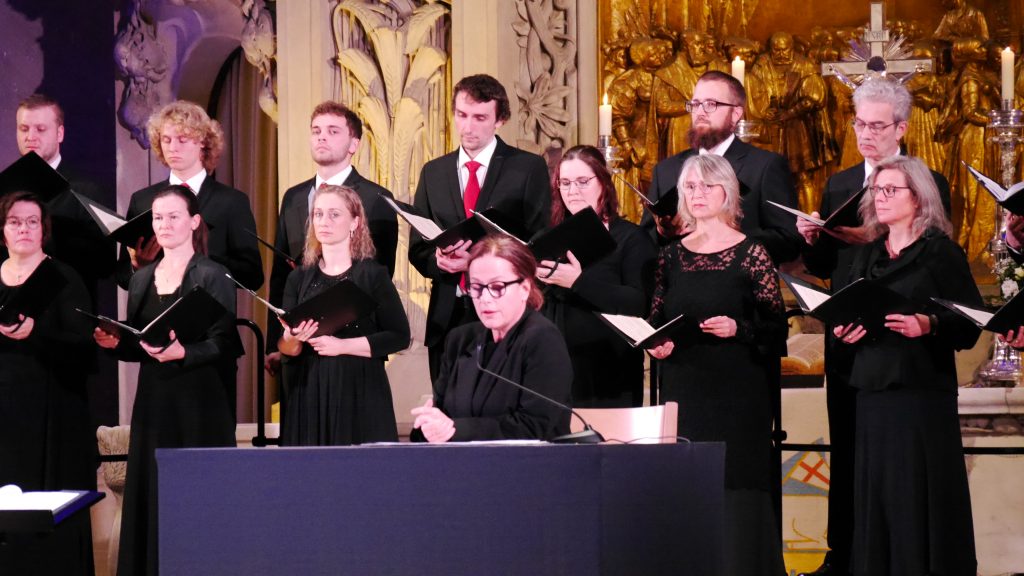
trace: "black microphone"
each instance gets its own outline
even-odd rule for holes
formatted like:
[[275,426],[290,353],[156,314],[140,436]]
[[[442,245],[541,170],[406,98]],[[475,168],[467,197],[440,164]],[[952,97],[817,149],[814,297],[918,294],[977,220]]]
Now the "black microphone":
[[564,410],[569,412],[583,423],[584,427],[582,431],[555,437],[550,440],[551,443],[568,444],[587,444],[600,443],[605,441],[604,437],[590,426],[582,416],[570,407],[547,396],[487,369],[481,363],[482,344],[477,344],[474,358],[478,369],[484,373],[496,378],[517,388],[542,399]]

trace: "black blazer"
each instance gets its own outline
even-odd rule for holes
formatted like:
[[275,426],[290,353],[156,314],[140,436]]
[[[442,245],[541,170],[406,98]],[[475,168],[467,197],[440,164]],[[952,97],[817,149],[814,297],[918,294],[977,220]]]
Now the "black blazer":
[[[548,170],[544,158],[507,145],[498,137],[497,145],[477,202],[477,211],[493,207],[512,220],[521,224],[527,239],[543,229],[549,224],[551,193]],[[442,229],[446,229],[465,219],[458,169],[459,152],[457,150],[425,164],[421,172],[414,200],[415,207],[424,215],[435,221]],[[410,230],[409,260],[419,273],[433,282],[426,322],[425,344],[430,347],[443,341],[453,314],[460,275],[443,272],[436,264],[435,248],[414,231]]]
[[[186,357],[179,361],[183,369],[235,358],[243,353],[242,344],[234,324],[236,309],[236,286],[225,275],[229,270],[204,255],[195,254],[186,267],[179,292],[182,296],[196,286],[200,286],[220,303],[229,312],[208,329],[203,340],[196,342],[182,342]],[[129,325],[137,326],[141,323],[138,317],[146,293],[152,281],[159,260],[139,269],[131,278],[128,290],[127,317]],[[156,362],[137,347],[119,347],[115,352],[122,361]]]
[[[803,260],[809,272],[822,279],[829,279],[832,291],[839,290],[846,285],[855,252],[854,247],[826,234],[820,234],[817,242],[812,247],[801,241]],[[823,219],[827,218],[851,196],[863,187],[865,176],[865,163],[861,163],[833,175],[827,182],[821,201],[819,213]],[[941,200],[948,216],[950,212],[950,188],[947,179],[937,172],[932,171],[932,175],[938,188]]]
[[[742,142],[737,137],[722,156],[729,161],[739,181],[743,216],[740,228],[745,234],[764,245],[776,265],[795,259],[799,253],[801,239],[790,214],[766,203],[770,200],[789,207],[797,207],[797,198],[793,177],[785,157]],[[655,167],[648,196],[652,201],[656,201],[677,185],[683,162],[699,152],[691,148],[660,161]],[[653,219],[646,210],[640,224],[648,229],[654,239],[658,240]]]
[[[256,290],[262,286],[264,277],[257,241],[250,233],[256,231],[255,221],[247,195],[215,180],[212,175],[206,175],[197,197],[202,217],[209,227],[208,252],[210,259],[225,266],[234,278],[250,289]],[[168,179],[132,193],[127,214],[128,220],[150,209],[156,192],[168,186]],[[127,290],[133,272],[127,246],[121,246],[116,278],[119,285]]]
[[[482,372],[477,368],[478,350],[492,344],[494,350],[484,364],[486,368],[566,405],[570,403],[573,374],[571,363],[563,337],[555,325],[534,310],[527,308],[522,318],[499,343],[493,344],[490,330],[476,322],[457,327],[448,336],[438,379],[434,383],[434,404],[455,421],[454,441],[509,439],[548,439],[568,433],[570,414],[564,410]],[[418,440],[423,435],[416,429]]]
[[906,248],[896,260],[887,263],[886,235],[869,244],[857,247],[847,282],[863,277],[879,282],[918,303],[939,320],[932,334],[916,338],[906,338],[888,329],[881,330],[879,334],[868,334],[858,343],[850,345],[855,354],[850,385],[865,390],[883,390],[889,388],[924,388],[955,392],[957,381],[954,351],[973,347],[980,334],[980,329],[962,316],[930,303],[930,297],[939,297],[979,308],[984,305],[962,248],[942,232],[930,228],[918,240]]
[[[375,260],[387,268],[388,274],[393,277],[398,239],[398,228],[397,215],[379,196],[394,197],[389,191],[373,182],[362,177],[353,166],[352,171],[342,184],[353,189],[358,193],[367,217],[367,225],[376,250]],[[308,201],[309,193],[315,184],[315,177],[288,189],[282,199],[274,244],[277,249],[289,255],[300,264],[305,245],[309,210]],[[275,253],[270,277],[269,298],[271,303],[280,306],[283,298],[287,278],[292,269],[285,259]],[[268,312],[268,327],[267,350],[271,352],[277,350],[277,341],[281,333],[280,326],[272,312]]]

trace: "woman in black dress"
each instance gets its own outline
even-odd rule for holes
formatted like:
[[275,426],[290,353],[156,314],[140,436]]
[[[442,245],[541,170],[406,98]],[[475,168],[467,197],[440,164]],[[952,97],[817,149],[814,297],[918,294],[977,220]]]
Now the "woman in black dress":
[[161,259],[138,270],[130,279],[127,308],[128,324],[135,326],[145,326],[181,297],[198,285],[221,304],[227,312],[214,322],[199,340],[183,342],[170,333],[171,345],[157,348],[144,343],[136,346],[98,328],[93,332],[96,342],[123,360],[140,362],[138,385],[132,414],[126,484],[122,515],[118,574],[157,574],[157,498],[155,450],[159,448],[216,447],[235,446],[235,430],[225,374],[233,374],[233,365],[241,344],[234,324],[235,286],[227,277],[227,269],[204,256],[206,235],[195,194],[183,186],[169,186],[155,193],[152,209],[154,233],[163,255]]
[[[0,264],[0,307],[10,300],[31,275],[48,267],[56,270],[67,282],[52,303],[36,318],[21,316],[11,325],[0,325],[0,486],[13,483],[25,491],[54,490],[96,490],[96,442],[88,411],[84,377],[91,360],[90,326],[87,318],[74,309],[90,310],[90,297],[80,277],[72,268],[48,257],[43,250],[52,229],[46,206],[28,191],[7,194],[0,203],[0,212],[4,217],[3,242],[10,256]],[[79,514],[51,536],[7,534],[5,543],[0,546],[0,574],[93,574],[90,514]]]
[[650,321],[656,327],[683,313],[695,320],[690,330],[649,351],[652,356],[662,361],[661,400],[679,402],[678,434],[696,441],[724,441],[726,445],[725,478],[725,575],[784,575],[777,523],[771,504],[770,487],[781,480],[770,477],[771,438],[770,370],[773,364],[758,345],[785,339],[786,325],[778,278],[765,248],[739,231],[741,213],[738,181],[728,161],[713,154],[693,156],[684,163],[678,183],[680,193],[679,212],[692,232],[661,249]]
[[409,324],[397,291],[386,268],[374,260],[375,251],[360,198],[354,190],[339,186],[325,186],[315,192],[302,266],[288,274],[282,307],[290,309],[348,278],[379,304],[372,314],[345,327],[334,334],[312,337],[319,325],[312,320],[285,329],[277,346],[282,354],[285,390],[282,401],[281,445],[345,445],[398,440],[391,388],[384,366],[387,357],[408,347],[410,340]]
[[537,265],[529,249],[516,240],[505,236],[489,236],[472,246],[469,257],[467,289],[480,321],[458,327],[448,334],[439,375],[434,384],[434,398],[414,410],[413,440],[441,443],[453,441],[520,439],[546,440],[569,432],[569,412],[484,372],[481,367],[564,404],[570,403],[572,367],[563,337],[556,327],[537,311],[543,303],[543,297],[533,280]]
[[955,350],[973,347],[981,331],[975,324],[941,307],[926,307],[933,296],[981,308],[982,301],[963,251],[949,236],[951,228],[928,168],[917,158],[898,156],[879,163],[872,174],[871,184],[860,205],[861,219],[876,240],[860,248],[851,269],[851,279],[865,278],[881,284],[921,305],[923,313],[886,315],[883,328],[871,334],[860,324],[835,328],[837,338],[854,347],[855,355],[850,383],[857,389],[853,563],[853,574],[877,576],[917,574],[974,575],[977,567],[970,500],[958,416]]
[[547,285],[542,313],[556,324],[564,335],[572,360],[574,376],[572,398],[574,407],[618,407],[641,406],[643,402],[643,351],[631,347],[597,316],[596,312],[643,316],[649,309],[657,251],[649,235],[638,226],[621,218],[618,213],[618,201],[611,175],[600,152],[592,146],[576,146],[566,151],[552,177],[552,226],[557,226],[567,218],[589,207],[601,218],[618,245],[613,252],[584,270],[571,252],[567,254],[567,263],[539,262],[537,280]]

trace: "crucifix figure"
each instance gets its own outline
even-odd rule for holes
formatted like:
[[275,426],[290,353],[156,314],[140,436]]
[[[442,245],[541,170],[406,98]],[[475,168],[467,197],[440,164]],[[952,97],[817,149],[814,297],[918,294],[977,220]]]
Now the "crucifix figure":
[[932,70],[932,59],[910,59],[911,50],[903,44],[904,38],[898,36],[890,41],[889,31],[885,26],[885,2],[873,1],[870,6],[870,27],[864,32],[861,43],[851,42],[851,50],[846,60],[838,62],[821,62],[821,75],[826,76],[834,75],[853,90],[867,76],[880,76],[893,75],[901,77],[901,82],[907,80],[911,74]]

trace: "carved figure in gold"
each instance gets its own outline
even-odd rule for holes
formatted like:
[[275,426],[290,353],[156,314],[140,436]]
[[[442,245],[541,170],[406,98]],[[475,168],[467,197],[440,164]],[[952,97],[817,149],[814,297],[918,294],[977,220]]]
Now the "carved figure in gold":
[[708,70],[728,71],[728,66],[726,62],[709,51],[708,34],[692,29],[686,29],[680,36],[678,49],[672,62],[656,71],[655,75],[658,81],[654,94],[657,118],[667,118],[667,126],[665,130],[664,146],[659,152],[662,157],[666,157],[688,148],[687,135],[690,125],[690,117],[684,105],[692,98],[693,90],[699,77]]
[[952,54],[955,76],[953,87],[940,114],[935,136],[937,140],[950,145],[947,175],[952,191],[952,216],[954,236],[965,250],[970,261],[981,259],[994,230],[995,203],[991,195],[980,188],[961,163],[962,162],[987,171],[985,131],[988,120],[987,113],[996,103],[990,98],[994,88],[989,85],[990,78],[983,69],[986,56],[984,40],[980,38],[958,38],[953,43]]
[[794,51],[794,41],[791,33],[777,32],[769,39],[769,52],[759,57],[751,73],[764,83],[768,96],[768,104],[764,116],[764,128],[762,132],[767,138],[767,147],[787,157],[792,171],[796,177],[799,201],[802,209],[809,212],[819,205],[820,187],[814,185],[815,171],[832,162],[835,157],[837,148],[825,114],[826,90],[824,81],[810,60]]
[[[948,145],[935,140],[934,136],[939,120],[941,106],[946,95],[946,88],[941,75],[943,70],[937,67],[934,71],[917,73],[907,81],[906,86],[914,98],[907,132],[904,138],[908,155],[920,157],[931,169],[942,172],[945,168],[948,155]],[[936,58],[940,51],[933,40],[920,40],[914,43],[913,58],[934,59],[937,65],[942,61]]]
[[[722,43],[723,49],[730,63],[738,56],[745,64],[746,69],[751,71],[762,48],[761,43],[747,38],[733,36],[725,38]],[[744,87],[747,94],[747,106],[745,110],[745,119],[758,122],[763,116],[768,101],[767,92],[760,79],[750,74],[744,74]]]
[[943,5],[949,9],[943,16],[933,35],[935,39],[952,42],[959,38],[976,38],[984,40],[989,38],[985,15],[979,10],[968,4],[966,0],[946,0]]

